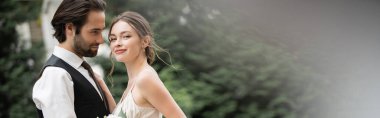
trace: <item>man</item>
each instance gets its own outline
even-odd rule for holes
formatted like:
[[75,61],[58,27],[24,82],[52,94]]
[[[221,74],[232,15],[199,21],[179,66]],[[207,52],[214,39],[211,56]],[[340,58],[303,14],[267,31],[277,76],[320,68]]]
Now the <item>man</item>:
[[52,118],[94,118],[98,117],[102,118],[110,113],[116,105],[108,89],[103,80],[95,76],[90,66],[83,59],[83,57],[95,57],[100,44],[104,43],[101,32],[105,27],[105,2],[102,0],[63,0],[55,13],[51,23],[55,31],[54,36],[59,42],[59,45],[54,47],[53,55],[49,58],[41,72],[40,77],[35,84],[33,88],[33,100],[36,105],[39,117]]

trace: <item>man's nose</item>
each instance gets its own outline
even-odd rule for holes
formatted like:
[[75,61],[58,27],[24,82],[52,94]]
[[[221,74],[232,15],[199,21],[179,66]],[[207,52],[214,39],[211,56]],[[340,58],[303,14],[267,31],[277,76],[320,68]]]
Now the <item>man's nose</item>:
[[104,39],[102,35],[98,37],[96,41],[96,42],[100,44],[104,43]]

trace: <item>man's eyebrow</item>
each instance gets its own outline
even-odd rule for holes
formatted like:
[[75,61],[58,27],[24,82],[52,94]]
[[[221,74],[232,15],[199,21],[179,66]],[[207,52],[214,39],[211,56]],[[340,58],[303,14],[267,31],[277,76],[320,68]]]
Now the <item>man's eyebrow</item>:
[[90,30],[94,31],[101,31],[105,29],[106,28],[94,28]]

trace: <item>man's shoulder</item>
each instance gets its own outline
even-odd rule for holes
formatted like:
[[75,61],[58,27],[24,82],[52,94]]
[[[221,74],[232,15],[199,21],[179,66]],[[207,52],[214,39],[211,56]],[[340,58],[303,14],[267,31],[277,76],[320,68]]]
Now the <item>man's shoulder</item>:
[[46,66],[44,70],[44,72],[49,71],[50,72],[51,71],[56,73],[57,72],[67,72],[64,68],[56,66],[50,65],[51,66]]
[[66,70],[63,68],[55,66],[47,66],[43,71],[41,76],[40,79],[43,78],[59,77],[70,77],[70,75],[67,70]]

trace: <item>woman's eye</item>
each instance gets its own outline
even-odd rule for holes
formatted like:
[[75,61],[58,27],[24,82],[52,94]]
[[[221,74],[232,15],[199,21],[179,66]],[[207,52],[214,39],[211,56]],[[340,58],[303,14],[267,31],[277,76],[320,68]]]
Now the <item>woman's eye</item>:
[[112,42],[116,40],[116,38],[109,38],[109,41]]
[[130,35],[127,35],[122,37],[125,39],[127,39],[131,37]]

